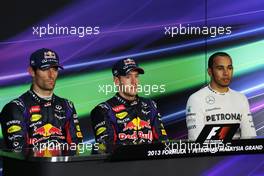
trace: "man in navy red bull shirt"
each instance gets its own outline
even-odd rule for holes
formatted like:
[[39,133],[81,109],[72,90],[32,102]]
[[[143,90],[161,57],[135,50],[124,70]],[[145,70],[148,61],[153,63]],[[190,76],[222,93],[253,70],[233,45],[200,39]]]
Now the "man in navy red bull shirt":
[[58,68],[64,69],[59,63],[59,59],[57,53],[49,49],[44,48],[36,51],[30,56],[30,64],[28,71],[32,77],[32,85],[30,89],[18,98],[5,105],[0,115],[3,137],[4,135],[4,140],[7,147],[14,150],[20,150],[24,148],[30,148],[35,146],[40,143],[45,143],[49,141],[55,141],[59,143],[76,144],[82,141],[82,135],[77,116],[73,103],[70,101],[56,96],[53,92],[58,74]]
[[113,97],[105,102],[100,104],[93,109],[91,113],[91,119],[96,141],[99,143],[100,149],[107,152],[111,152],[115,144],[127,145],[132,144],[141,144],[152,143],[156,141],[167,140],[167,135],[161,120],[161,117],[155,102],[149,99],[137,96],[137,89],[139,82],[139,74],[144,74],[144,70],[138,66],[133,59],[127,58],[129,59],[123,59],[119,61],[113,66],[112,70],[114,82],[118,89],[118,93]]

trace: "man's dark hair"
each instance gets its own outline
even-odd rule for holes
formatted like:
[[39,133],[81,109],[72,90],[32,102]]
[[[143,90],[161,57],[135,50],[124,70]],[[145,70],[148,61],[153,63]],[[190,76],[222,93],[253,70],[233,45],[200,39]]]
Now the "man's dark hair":
[[37,68],[35,67],[31,67],[34,72],[38,71],[37,70]]
[[213,66],[214,58],[218,57],[219,56],[229,57],[231,60],[231,56],[228,54],[224,52],[217,52],[213,54],[209,57],[208,64],[208,68],[212,68]]

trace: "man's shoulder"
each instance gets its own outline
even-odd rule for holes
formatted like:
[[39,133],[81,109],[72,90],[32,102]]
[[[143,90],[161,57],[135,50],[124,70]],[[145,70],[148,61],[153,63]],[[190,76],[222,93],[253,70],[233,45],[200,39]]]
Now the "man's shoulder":
[[190,95],[189,100],[200,100],[202,97],[207,96],[207,95],[209,91],[207,90],[209,90],[207,86],[206,86],[204,87],[203,87],[197,91]]
[[110,107],[105,103],[107,102],[103,102],[99,104],[92,109],[90,113],[91,120],[93,123],[99,121],[97,120],[101,121],[99,120],[104,119],[107,115],[110,109]]
[[12,100],[8,103],[7,104],[8,106],[19,107],[24,109],[25,107],[25,101],[28,100],[26,99],[30,97],[29,91],[24,92],[23,94],[16,98]]
[[101,110],[110,110],[110,108],[111,108],[107,102],[102,102],[98,104],[94,109],[95,109],[98,110],[96,109]]
[[106,112],[110,110],[111,107],[110,106],[107,102],[108,100],[104,102],[102,102],[97,105],[92,109],[91,114],[98,113]]
[[25,107],[25,105],[22,99],[21,98],[17,98],[15,99],[14,99],[9,102],[3,107],[2,111],[12,111],[16,112],[18,110],[24,111]]
[[238,100],[247,100],[247,96],[246,98],[245,94],[242,93],[234,90],[230,88],[229,90],[231,95],[234,96],[235,99]]

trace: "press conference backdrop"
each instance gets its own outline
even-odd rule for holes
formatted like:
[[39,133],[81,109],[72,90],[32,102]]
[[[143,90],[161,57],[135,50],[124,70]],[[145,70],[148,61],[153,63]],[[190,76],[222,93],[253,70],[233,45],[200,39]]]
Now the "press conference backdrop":
[[[19,1],[15,5],[3,4],[1,11],[1,21],[5,24],[1,30],[0,55],[0,110],[7,103],[29,89],[30,85],[30,77],[26,71],[30,54],[35,50],[44,47],[54,49],[59,55],[61,61],[65,68],[60,74],[55,89],[55,93],[62,97],[68,98],[74,102],[84,134],[85,141],[94,142],[94,138],[90,124],[90,112],[97,104],[106,100],[113,96],[114,92],[109,92],[112,81],[111,67],[113,63],[122,58],[134,58],[145,70],[145,74],[139,77],[144,90],[140,95],[146,97],[154,99],[158,104],[167,133],[171,139],[182,139],[187,138],[187,130],[185,122],[185,107],[188,97],[207,83],[209,79],[206,70],[208,56],[216,51],[224,51],[232,55],[234,68],[234,78],[231,85],[232,88],[245,94],[248,98],[258,136],[264,136],[264,37],[264,2],[260,0],[253,0],[249,3],[236,0],[217,1],[171,0],[163,1],[159,0],[133,1],[122,1],[118,0],[102,1],[91,0],[87,1],[54,1],[49,0],[37,2],[32,1],[27,4]],[[241,164],[245,158],[231,157],[228,162]],[[209,173],[215,169],[220,168],[221,163],[215,167],[204,172]],[[253,165],[250,171],[259,172]],[[7,9],[13,14],[4,13]],[[233,168],[235,174],[239,171]],[[157,87],[152,90],[154,84]]]

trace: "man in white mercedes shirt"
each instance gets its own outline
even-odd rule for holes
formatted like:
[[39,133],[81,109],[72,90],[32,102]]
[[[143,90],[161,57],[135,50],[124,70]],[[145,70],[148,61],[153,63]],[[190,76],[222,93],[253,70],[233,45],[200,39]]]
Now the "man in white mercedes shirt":
[[215,124],[236,123],[240,123],[240,126],[234,137],[235,138],[243,139],[248,138],[253,138],[256,136],[256,132],[249,107],[248,100],[244,95],[229,88],[233,73],[233,69],[232,60],[230,56],[226,53],[222,52],[217,52],[209,57],[208,66],[208,73],[211,78],[210,83],[205,87],[194,93],[189,97],[186,108],[186,120],[188,131],[188,136],[189,140],[196,140],[206,123],[207,124]]

